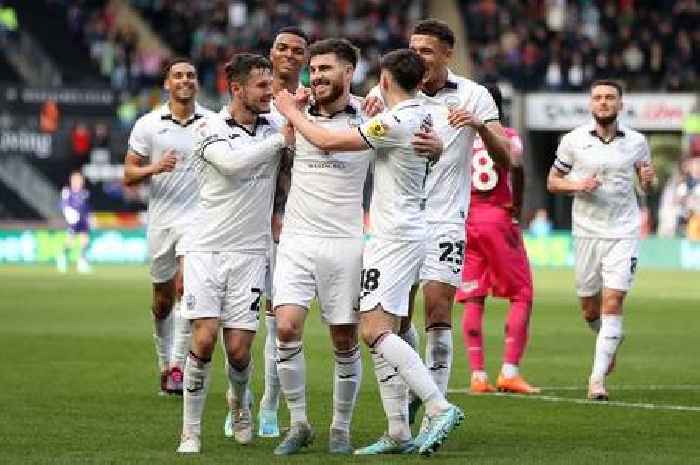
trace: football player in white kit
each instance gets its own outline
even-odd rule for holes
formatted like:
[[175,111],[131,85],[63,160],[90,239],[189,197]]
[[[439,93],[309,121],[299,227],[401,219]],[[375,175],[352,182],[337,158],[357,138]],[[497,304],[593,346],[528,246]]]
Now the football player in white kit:
[[164,87],[170,94],[166,103],[138,119],[131,132],[128,149],[125,160],[124,183],[130,186],[150,179],[150,190],[147,233],[151,276],[153,285],[152,311],[154,319],[154,338],[160,369],[160,393],[182,393],[182,371],[185,353],[188,347],[190,330],[189,322],[180,315],[179,302],[182,291],[181,259],[176,251],[181,245],[185,232],[192,222],[197,201],[197,188],[191,167],[192,141],[192,129],[195,123],[210,112],[197,104],[195,100],[198,90],[197,72],[191,61],[185,58],[178,58],[171,61],[165,69]]
[[588,398],[592,400],[608,400],[608,393],[605,386],[605,378],[614,368],[616,352],[623,338],[622,317],[624,299],[632,284],[637,265],[640,237],[640,213],[635,191],[635,177],[639,178],[641,186],[646,192],[655,180],[655,170],[651,164],[649,147],[643,135],[621,124],[617,117],[622,107],[622,88],[616,81],[602,80],[591,83],[590,109],[593,117],[593,122],[576,128],[562,137],[554,163],[548,178],[548,190],[553,193],[569,194],[574,196],[572,215],[575,246],[575,264],[576,286],[584,319],[597,335],[592,371],[589,381]]
[[274,128],[261,114],[268,112],[272,96],[271,64],[267,58],[251,54],[237,54],[225,67],[232,101],[217,114],[205,118],[195,125],[195,169],[200,191],[199,217],[191,239],[187,244],[184,265],[184,316],[193,321],[192,347],[185,364],[182,438],[178,453],[198,453],[201,448],[201,421],[209,383],[212,353],[216,342],[219,326],[223,327],[224,344],[227,352],[229,381],[232,387],[236,421],[235,439],[243,444],[252,441],[251,398],[248,385],[252,366],[250,348],[257,329],[271,234],[271,219],[275,175],[283,148],[293,144],[293,132],[289,126]]
[[[329,327],[335,357],[333,415],[329,438],[330,453],[351,453],[350,436],[350,423],[361,380],[362,369],[357,334],[357,308],[359,296],[363,246],[362,191],[370,161],[370,150],[361,153],[325,152],[308,142],[301,134],[297,135],[291,187],[286,208],[284,226],[278,250],[273,286],[277,330],[278,360],[277,371],[290,412],[291,430],[274,452],[279,455],[290,455],[311,442],[313,435],[306,413],[305,366],[302,342],[304,323],[313,298],[318,298],[322,319]],[[357,49],[345,39],[329,39],[314,43],[309,50],[310,60],[309,64],[313,104],[304,106],[305,116],[324,128],[347,130],[358,127],[365,121],[360,109],[360,100],[350,95],[351,82],[358,55]]]
[[[440,160],[431,165],[426,184],[428,234],[426,244],[426,258],[421,268],[419,276],[424,296],[425,314],[425,363],[442,392],[447,393],[453,355],[452,336],[452,309],[456,289],[460,285],[465,246],[464,222],[468,211],[471,187],[471,163],[474,138],[479,133],[492,158],[509,163],[508,143],[504,136],[496,104],[486,88],[464,77],[454,74],[448,67],[456,38],[447,24],[434,18],[418,22],[414,27],[408,45],[424,59],[427,68],[426,75],[420,87],[422,94],[450,108],[449,124],[435,129],[444,141],[445,148]],[[415,328],[410,323],[417,286],[412,289],[409,317],[402,321],[401,336],[416,348]],[[409,419],[412,423],[419,404],[415,397],[410,404]],[[424,437],[421,433],[414,441],[419,444]],[[424,433],[427,424],[425,419],[420,431]]]
[[[412,50],[398,50],[387,54],[381,60],[380,88],[388,110],[354,130],[330,130],[310,121],[295,107],[293,97],[283,92],[277,95],[276,106],[308,141],[325,152],[374,150],[376,156],[373,199],[370,208],[371,238],[365,247],[361,282],[360,319],[361,336],[370,349],[383,403],[389,422],[389,431],[376,443],[354,452],[358,454],[409,453],[417,449],[411,439],[410,429],[406,428],[406,384],[424,401],[430,421],[427,438],[418,452],[429,455],[434,452],[448,435],[464,418],[459,408],[448,403],[417,354],[408,344],[395,334],[399,327],[400,318],[408,313],[408,293],[417,276],[425,255],[424,246],[426,231],[424,185],[428,167],[427,161],[415,152],[411,142],[419,132],[430,132],[434,118],[423,103],[416,99],[416,92],[425,72],[423,60]],[[441,106],[442,116],[446,123],[446,109]]]
[[[272,221],[272,236],[273,240],[268,267],[265,290],[266,303],[265,322],[267,331],[264,348],[264,391],[260,401],[260,407],[258,411],[258,435],[262,437],[279,437],[279,428],[277,418],[280,393],[280,386],[277,371],[276,328],[275,317],[272,306],[272,281],[276,254],[283,222],[285,207],[291,184],[291,152],[281,160],[275,194]],[[270,59],[273,71],[273,96],[283,89],[295,94],[300,87],[300,73],[307,60],[309,38],[299,27],[287,26],[278,31],[270,51]],[[284,122],[283,118],[272,106],[270,117],[280,123]]]

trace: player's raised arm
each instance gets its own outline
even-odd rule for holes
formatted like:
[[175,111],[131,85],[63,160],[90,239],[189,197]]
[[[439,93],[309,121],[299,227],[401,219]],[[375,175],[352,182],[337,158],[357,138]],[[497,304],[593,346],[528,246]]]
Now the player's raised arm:
[[298,131],[312,144],[322,150],[327,152],[338,151],[360,151],[367,150],[369,146],[358,131],[354,130],[329,130],[308,120],[299,109],[296,102],[295,97],[286,90],[281,90],[275,98],[274,104],[277,108]]

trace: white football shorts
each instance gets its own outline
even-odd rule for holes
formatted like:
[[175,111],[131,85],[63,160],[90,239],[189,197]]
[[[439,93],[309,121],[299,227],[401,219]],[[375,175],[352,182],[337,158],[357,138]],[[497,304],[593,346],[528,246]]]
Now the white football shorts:
[[147,228],[147,237],[148,251],[150,266],[150,272],[153,283],[163,283],[172,279],[175,275],[178,269],[178,262],[177,257],[184,255],[181,251],[183,247],[185,234],[186,230],[189,229],[189,225],[184,224],[166,228]]
[[428,223],[428,234],[425,245],[425,260],[420,270],[419,277],[420,281],[435,281],[447,284],[456,288],[461,285],[462,271],[465,249],[465,230],[463,224],[438,223]]
[[581,297],[589,297],[595,295],[604,288],[627,291],[631,288],[637,265],[639,246],[639,239],[610,239],[588,238],[574,238],[575,254],[575,275],[577,294]]
[[265,281],[265,273],[267,258],[266,254],[250,254],[234,252],[188,252],[184,259],[184,293],[181,306],[183,316],[190,320],[206,318],[218,318],[222,327],[254,331],[257,330]]

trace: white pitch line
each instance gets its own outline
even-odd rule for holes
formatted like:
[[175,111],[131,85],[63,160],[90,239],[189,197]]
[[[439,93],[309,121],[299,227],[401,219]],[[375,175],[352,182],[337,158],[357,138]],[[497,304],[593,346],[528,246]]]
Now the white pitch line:
[[[700,385],[607,385],[608,390],[637,391],[700,391]],[[583,385],[581,386],[558,386],[542,387],[542,391],[572,391],[587,390],[587,386]]]
[[[634,403],[619,401],[596,401],[585,399],[564,397],[544,395],[528,395],[504,393],[495,393],[477,396],[482,397],[494,396],[521,399],[539,400],[558,403],[567,403],[616,407],[635,408],[639,409],[652,410],[685,411],[700,412],[700,406],[666,405],[662,404],[640,403]],[[448,393],[465,394],[470,393],[465,388],[458,390],[449,390]]]

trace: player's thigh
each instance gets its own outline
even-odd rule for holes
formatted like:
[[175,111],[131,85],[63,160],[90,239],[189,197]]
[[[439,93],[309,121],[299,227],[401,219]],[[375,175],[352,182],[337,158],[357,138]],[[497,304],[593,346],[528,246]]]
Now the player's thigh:
[[181,307],[181,312],[183,317],[190,320],[205,318],[220,318],[223,306],[224,290],[224,284],[222,280],[222,273],[225,272],[224,265],[219,254],[207,252],[190,252],[185,255],[183,265],[184,287],[184,295]]
[[226,253],[222,254],[222,259],[225,263],[226,275],[226,290],[224,298],[221,320],[222,327],[226,328],[251,331],[257,331],[264,288],[265,273],[267,258],[265,254]]
[[574,238],[575,258],[575,282],[577,293],[579,297],[586,297],[593,296],[599,293],[603,287],[602,268],[601,239],[592,238],[578,238]]
[[178,264],[176,256],[176,246],[178,238],[177,232],[172,228],[148,228],[147,235],[148,250],[150,265],[150,272],[153,283],[160,283],[170,281],[175,275],[178,268]]
[[425,255],[424,242],[410,241],[400,242],[373,237],[365,245],[361,283],[360,312],[373,310],[379,305],[385,311],[398,317],[407,316],[410,290],[416,281]]
[[295,236],[283,235],[277,250],[272,286],[273,286],[273,300],[275,307],[286,304],[295,305],[308,309],[316,293],[316,283],[314,275],[314,260],[318,239],[311,240],[302,236]]
[[463,224],[430,224],[429,233],[425,245],[425,259],[421,267],[419,276],[421,281],[431,281],[440,282],[456,288],[461,284],[462,267],[465,253],[465,236]]
[[256,333],[254,331],[228,328],[223,328],[223,339],[225,349],[229,363],[240,369],[245,367],[250,360],[250,353],[254,338]]
[[488,234],[482,234],[483,223],[479,225],[469,222],[467,231],[464,260],[461,283],[456,293],[456,301],[462,302],[475,297],[485,297],[489,292],[491,285],[487,254],[489,249],[483,242],[488,239]]
[[342,239],[329,239],[319,245],[319,251],[316,257],[316,269],[315,274],[317,285],[317,293],[323,321],[331,325],[341,325],[356,324],[358,320],[359,301],[364,243],[363,238],[344,238]]
[[522,300],[532,300],[532,276],[520,228],[516,223],[508,222],[493,223],[492,234],[489,234],[487,260],[493,295],[499,297]]
[[607,241],[604,254],[602,258],[602,267],[603,287],[620,291],[628,291],[632,285],[637,266],[639,247],[639,240],[633,239],[619,239]]

